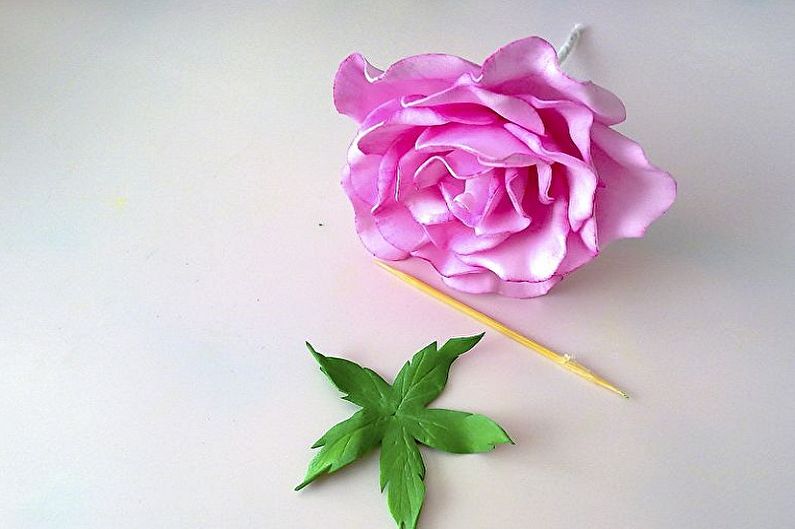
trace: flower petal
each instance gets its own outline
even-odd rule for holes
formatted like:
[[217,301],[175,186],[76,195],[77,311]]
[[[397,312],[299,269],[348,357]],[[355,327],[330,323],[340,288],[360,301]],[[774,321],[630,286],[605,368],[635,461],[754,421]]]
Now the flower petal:
[[356,196],[361,201],[371,207],[376,202],[378,194],[376,183],[376,177],[381,160],[381,156],[366,155],[357,149],[355,145],[352,145],[348,153],[348,162],[344,170],[341,183],[344,190],[348,196]]
[[461,260],[468,264],[485,268],[492,271],[505,281],[545,281],[553,276],[566,254],[566,240],[570,230],[566,216],[567,204],[564,199],[558,199],[550,208],[546,219],[536,218],[530,228],[512,235],[499,245],[490,249],[460,256]]
[[565,170],[569,186],[569,205],[568,218],[572,229],[578,231],[584,222],[593,215],[594,196],[598,180],[593,168],[581,160],[564,153],[547,149],[543,144],[538,136],[514,124],[506,123],[504,127],[523,142],[533,151],[547,160],[557,162],[552,168],[553,174],[557,171]]
[[362,122],[368,114],[386,101],[408,95],[428,95],[446,89],[464,74],[476,75],[479,69],[478,65],[455,56],[440,54],[426,54],[404,58],[391,66],[384,72],[370,65],[362,55],[353,53],[342,62],[335,76],[333,92],[335,106],[339,112],[352,118],[358,123]]
[[567,252],[566,256],[560,265],[556,274],[562,277],[570,273],[578,268],[594,259],[598,254],[591,252],[582,241],[578,234],[571,232],[567,240]]
[[[447,122],[454,122],[472,125],[483,125],[492,124],[498,122],[498,117],[488,109],[480,106],[464,103],[459,104],[452,104],[436,106],[431,109],[447,120]],[[416,107],[417,110],[424,107]]]
[[385,122],[396,112],[403,108],[399,99],[393,99],[385,102],[370,112],[366,117],[359,125],[360,132],[370,129]]
[[449,153],[443,157],[445,163],[448,167],[448,169],[454,178],[465,179],[480,175],[492,169],[489,167],[485,167],[479,163],[477,157],[463,151],[457,150]]
[[524,217],[531,218],[526,213],[523,206],[523,202],[527,187],[529,174],[533,167],[527,168],[509,168],[505,170],[505,185],[507,193],[512,205],[518,214]]
[[441,182],[439,186],[451,212],[463,223],[470,228],[474,227],[479,221],[488,202],[502,185],[502,178],[497,176],[493,170],[482,175],[464,180],[449,179]]
[[457,275],[448,277],[444,276],[442,278],[443,282],[449,286],[457,290],[468,293],[476,294],[493,293],[498,291],[500,287],[500,280],[495,274],[487,270],[466,274]]
[[544,163],[540,163],[535,166],[538,185],[538,195],[539,201],[543,204],[550,204],[553,200],[550,194],[550,188],[552,180],[552,167],[548,164]]
[[[406,152],[410,150],[416,136],[416,134],[412,135],[408,135],[398,138],[388,149],[381,159],[377,174],[377,199],[373,206],[374,212],[385,204],[390,198],[399,197],[401,191],[407,191],[412,184],[410,181],[402,181],[398,172],[399,163],[404,157]],[[399,189],[397,193],[394,191],[399,184]]]
[[596,218],[592,217],[586,221],[578,233],[580,241],[582,242],[591,254],[595,255],[599,253],[599,246],[598,242]]
[[608,127],[595,124],[592,131],[594,162],[604,186],[599,188],[596,193],[596,221],[599,231],[599,241],[601,248],[618,238],[642,236],[649,225],[670,207],[676,197],[676,183],[670,174],[650,164],[640,146],[633,141]]
[[539,282],[518,282],[502,281],[499,285],[497,293],[507,296],[517,298],[529,298],[542,296],[548,293],[551,288],[559,282],[563,278],[555,276],[545,281]]
[[380,209],[372,215],[382,238],[396,248],[405,252],[410,252],[427,243],[427,237],[423,228],[412,216],[410,212],[403,204],[393,203]]
[[478,162],[476,157],[462,151],[453,151],[445,155],[435,155],[429,156],[423,153],[422,155],[428,158],[416,170],[414,174],[414,181],[417,186],[421,188],[436,184],[444,177],[449,175],[457,179],[466,179],[478,177],[492,170],[492,168],[483,166]]
[[399,178],[401,182],[413,182],[417,171],[429,158],[428,153],[421,153],[410,147],[401,157],[398,163]]
[[581,82],[570,77],[561,70],[555,49],[546,41],[538,37],[529,37],[509,44],[501,48],[483,62],[481,77],[475,79],[480,86],[509,95],[530,95],[543,99],[565,99],[582,103],[593,111],[598,120],[606,124],[615,124],[625,120],[625,110],[623,104],[614,94],[590,82]]
[[530,298],[544,295],[562,279],[556,276],[545,281],[539,282],[524,282],[502,281],[492,272],[487,271],[465,274],[442,278],[445,284],[457,290],[474,294],[495,293],[516,298]]
[[431,156],[421,165],[416,170],[413,179],[416,186],[421,189],[427,187],[437,184],[443,177],[450,175],[449,167],[442,156]]
[[459,260],[452,252],[446,251],[439,248],[433,244],[429,243],[413,251],[411,255],[427,261],[443,276],[451,276],[464,274],[468,274],[481,271],[482,269],[468,265]]
[[380,155],[385,155],[392,145],[399,140],[403,134],[413,130],[421,130],[412,125],[388,125],[380,124],[365,131],[358,139],[357,146],[361,151],[367,154]]
[[[370,210],[370,204],[363,201],[354,193],[348,194],[353,207],[355,215],[355,228],[363,244],[372,254],[381,259],[390,260],[401,260],[408,257],[408,252],[401,250],[390,243],[383,237],[376,224],[373,216]],[[347,190],[350,183],[350,169],[347,165],[343,170],[343,185]]]
[[[587,163],[591,164],[590,143],[591,145],[590,130],[593,123],[593,113],[581,104],[565,100],[551,101],[542,100],[531,96],[524,97],[537,108],[546,126],[546,136],[551,137],[570,154],[581,159]],[[570,144],[571,149],[567,148]]]
[[458,84],[448,89],[429,96],[411,101],[410,106],[423,107],[441,105],[453,103],[476,103],[490,109],[507,120],[539,134],[544,133],[544,125],[537,111],[527,102],[519,98],[490,91],[471,84]]
[[422,152],[440,152],[455,149],[459,149],[483,159],[492,160],[503,160],[514,154],[534,155],[526,145],[502,126],[496,125],[471,126],[454,123],[425,129],[416,141],[416,149]]
[[454,220],[454,216],[450,211],[448,206],[437,187],[429,187],[409,194],[401,201],[411,213],[414,219],[418,222],[425,225],[437,224]]
[[475,234],[479,236],[503,233],[516,233],[525,229],[530,225],[531,221],[528,217],[518,212],[512,204],[507,192],[504,187],[500,187],[490,200],[486,207],[486,209],[475,226]]
[[500,234],[476,236],[473,229],[463,225],[460,221],[456,220],[451,222],[425,226],[425,229],[429,237],[434,244],[441,249],[453,252],[460,256],[493,248],[497,246],[508,238],[509,234]]
[[369,154],[384,154],[391,144],[401,135],[414,129],[441,125],[453,122],[468,125],[480,125],[493,124],[496,120],[494,116],[483,109],[462,105],[450,105],[434,108],[398,108],[387,116],[383,116],[386,112],[393,109],[393,102],[389,102],[379,107],[368,116],[364,123],[369,125],[376,117],[385,118],[367,127],[361,132],[357,140],[357,146],[363,152]]

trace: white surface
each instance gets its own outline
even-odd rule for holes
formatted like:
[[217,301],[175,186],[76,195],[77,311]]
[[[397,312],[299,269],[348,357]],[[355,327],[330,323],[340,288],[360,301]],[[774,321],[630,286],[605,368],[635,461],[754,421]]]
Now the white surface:
[[[653,161],[679,179],[679,200],[642,240],[623,241],[540,300],[461,297],[558,350],[570,352],[631,392],[628,403],[573,377],[495,333],[455,365],[450,385],[437,405],[484,412],[503,424],[518,444],[484,455],[460,457],[426,450],[428,497],[419,527],[426,529],[525,528],[741,529],[791,525],[794,455],[793,251],[795,11],[791,2],[592,2],[588,8],[557,2],[277,3],[3,2],[0,8],[0,526],[4,528],[389,528],[394,526],[377,486],[377,459],[372,457],[300,493],[292,492],[312,454],[308,447],[327,428],[353,411],[325,381],[302,346],[308,338],[323,352],[364,362],[391,377],[408,355],[432,339],[479,332],[481,326],[414,292],[373,266],[353,232],[351,210],[337,182],[353,125],[332,110],[330,84],[338,62],[355,49],[382,67],[404,55],[430,51],[450,52],[480,61],[503,43],[534,33],[560,43],[575,21],[591,26],[566,67],[615,91],[627,104],[629,121],[620,128],[643,144]],[[421,265],[406,268],[431,278]]]

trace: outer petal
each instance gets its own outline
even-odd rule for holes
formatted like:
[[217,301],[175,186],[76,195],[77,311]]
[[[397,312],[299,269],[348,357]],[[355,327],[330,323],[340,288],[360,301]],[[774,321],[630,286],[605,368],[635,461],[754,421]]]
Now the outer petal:
[[599,243],[602,248],[615,239],[629,237],[641,237],[649,225],[670,207],[676,197],[676,183],[670,174],[650,164],[640,146],[631,140],[606,126],[595,124],[592,133],[594,162],[603,185],[596,191],[596,222],[599,232]]
[[546,41],[537,37],[530,37],[516,41],[501,48],[483,62],[481,75],[477,80],[479,85],[508,95],[530,95],[543,99],[566,99],[582,103],[593,111],[599,121],[608,124],[618,123],[625,120],[625,109],[620,100],[612,93],[590,82],[581,82],[570,77],[561,70],[555,49]]
[[562,277],[554,276],[548,280],[540,282],[516,282],[502,281],[497,291],[500,294],[511,297],[520,298],[527,298],[538,297],[547,294],[551,288],[561,281]]
[[338,111],[361,123],[370,112],[386,101],[408,95],[428,95],[445,89],[452,85],[463,74],[476,75],[479,69],[478,65],[455,56],[440,54],[427,54],[414,56],[402,59],[383,71],[372,66],[357,52],[344,59],[335,76],[333,91],[334,102]]
[[482,271],[481,268],[468,265],[459,260],[452,252],[445,251],[431,243],[423,246],[412,252],[412,255],[427,261],[435,268],[437,272],[443,276],[449,277],[458,275],[476,273]]
[[343,172],[343,177],[341,183],[344,191],[351,198],[356,197],[362,202],[371,206],[376,203],[378,195],[377,182],[377,176],[382,157],[378,156],[366,155],[362,153],[353,144],[348,152],[348,162]]
[[[382,236],[380,231],[370,210],[370,205],[359,198],[356,193],[349,193],[348,195],[354,209],[355,217],[355,228],[364,246],[374,255],[379,258],[387,260],[402,260],[409,256],[408,252],[401,250],[390,243]],[[351,185],[351,174],[350,169],[347,165],[343,170],[342,186],[348,191]]]
[[571,232],[567,239],[567,249],[566,256],[557,269],[556,276],[564,277],[566,275],[592,260],[597,256],[596,252],[587,247],[578,233]]
[[405,252],[409,252],[427,243],[427,236],[424,229],[414,218],[406,206],[398,203],[393,203],[372,214],[377,228],[383,238],[393,246]]
[[347,164],[343,170],[341,183],[353,206],[355,215],[355,227],[363,243],[368,250],[379,258],[390,260],[407,259],[409,250],[423,243],[425,236],[424,231],[413,219],[403,205],[394,204],[379,211],[378,218],[372,213],[373,205],[378,199],[378,191],[376,184],[379,166],[384,161],[378,156],[363,155],[354,145],[349,151]]
[[464,264],[452,254],[443,251],[429,243],[411,254],[427,261],[435,268],[447,285],[460,291],[477,294],[488,293],[497,293],[511,297],[526,298],[539,296],[547,293],[561,278],[554,277],[546,281],[538,282],[512,282],[500,280],[493,272]]
[[498,291],[500,287],[500,279],[493,273],[487,270],[478,272],[447,277],[443,276],[444,283],[453,288],[460,291],[474,294],[493,293]]
[[503,281],[490,271],[477,272],[479,273],[466,274],[442,278],[447,285],[461,291],[475,294],[494,293],[517,298],[528,298],[541,296],[545,294],[562,279],[557,276],[541,282],[521,282]]

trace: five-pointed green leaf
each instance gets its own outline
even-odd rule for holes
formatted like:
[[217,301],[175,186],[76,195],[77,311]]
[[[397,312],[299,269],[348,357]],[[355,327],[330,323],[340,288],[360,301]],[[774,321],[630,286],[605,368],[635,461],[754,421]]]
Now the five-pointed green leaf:
[[426,408],[442,391],[446,385],[450,368],[455,359],[475,346],[484,334],[476,336],[450,339],[439,349],[435,341],[419,351],[402,368],[391,386],[375,372],[347,360],[323,356],[307,343],[308,348],[332,383],[345,394],[343,398],[363,407],[350,418],[334,426],[314,444],[312,448],[321,448],[309,465],[305,479],[295,490],[301,489],[323,474],[334,472],[356,460],[381,443],[380,482],[382,491],[386,489],[389,508],[400,529],[415,529],[425,494],[424,477],[425,469],[417,443],[453,453],[472,453],[489,451],[499,444],[510,443],[510,439],[501,427],[485,416],[458,411]]

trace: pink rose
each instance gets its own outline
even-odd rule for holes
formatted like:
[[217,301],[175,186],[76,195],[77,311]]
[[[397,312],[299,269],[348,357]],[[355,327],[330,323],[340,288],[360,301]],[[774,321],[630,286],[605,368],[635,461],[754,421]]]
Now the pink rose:
[[402,59],[382,72],[354,53],[341,63],[334,82],[334,102],[339,112],[353,118],[360,128],[349,150],[341,182],[355,209],[356,228],[365,246],[378,258],[397,261],[414,256],[429,261],[451,287],[471,293],[495,292],[514,297],[541,296],[569,273],[593,259],[604,246],[621,237],[641,237],[648,225],[667,210],[675,198],[675,182],[670,175],[650,164],[639,146],[610,127],[626,119],[623,104],[614,94],[592,83],[574,80],[561,71],[554,48],[541,38],[529,37],[500,48],[480,66],[452,55],[428,54]]

